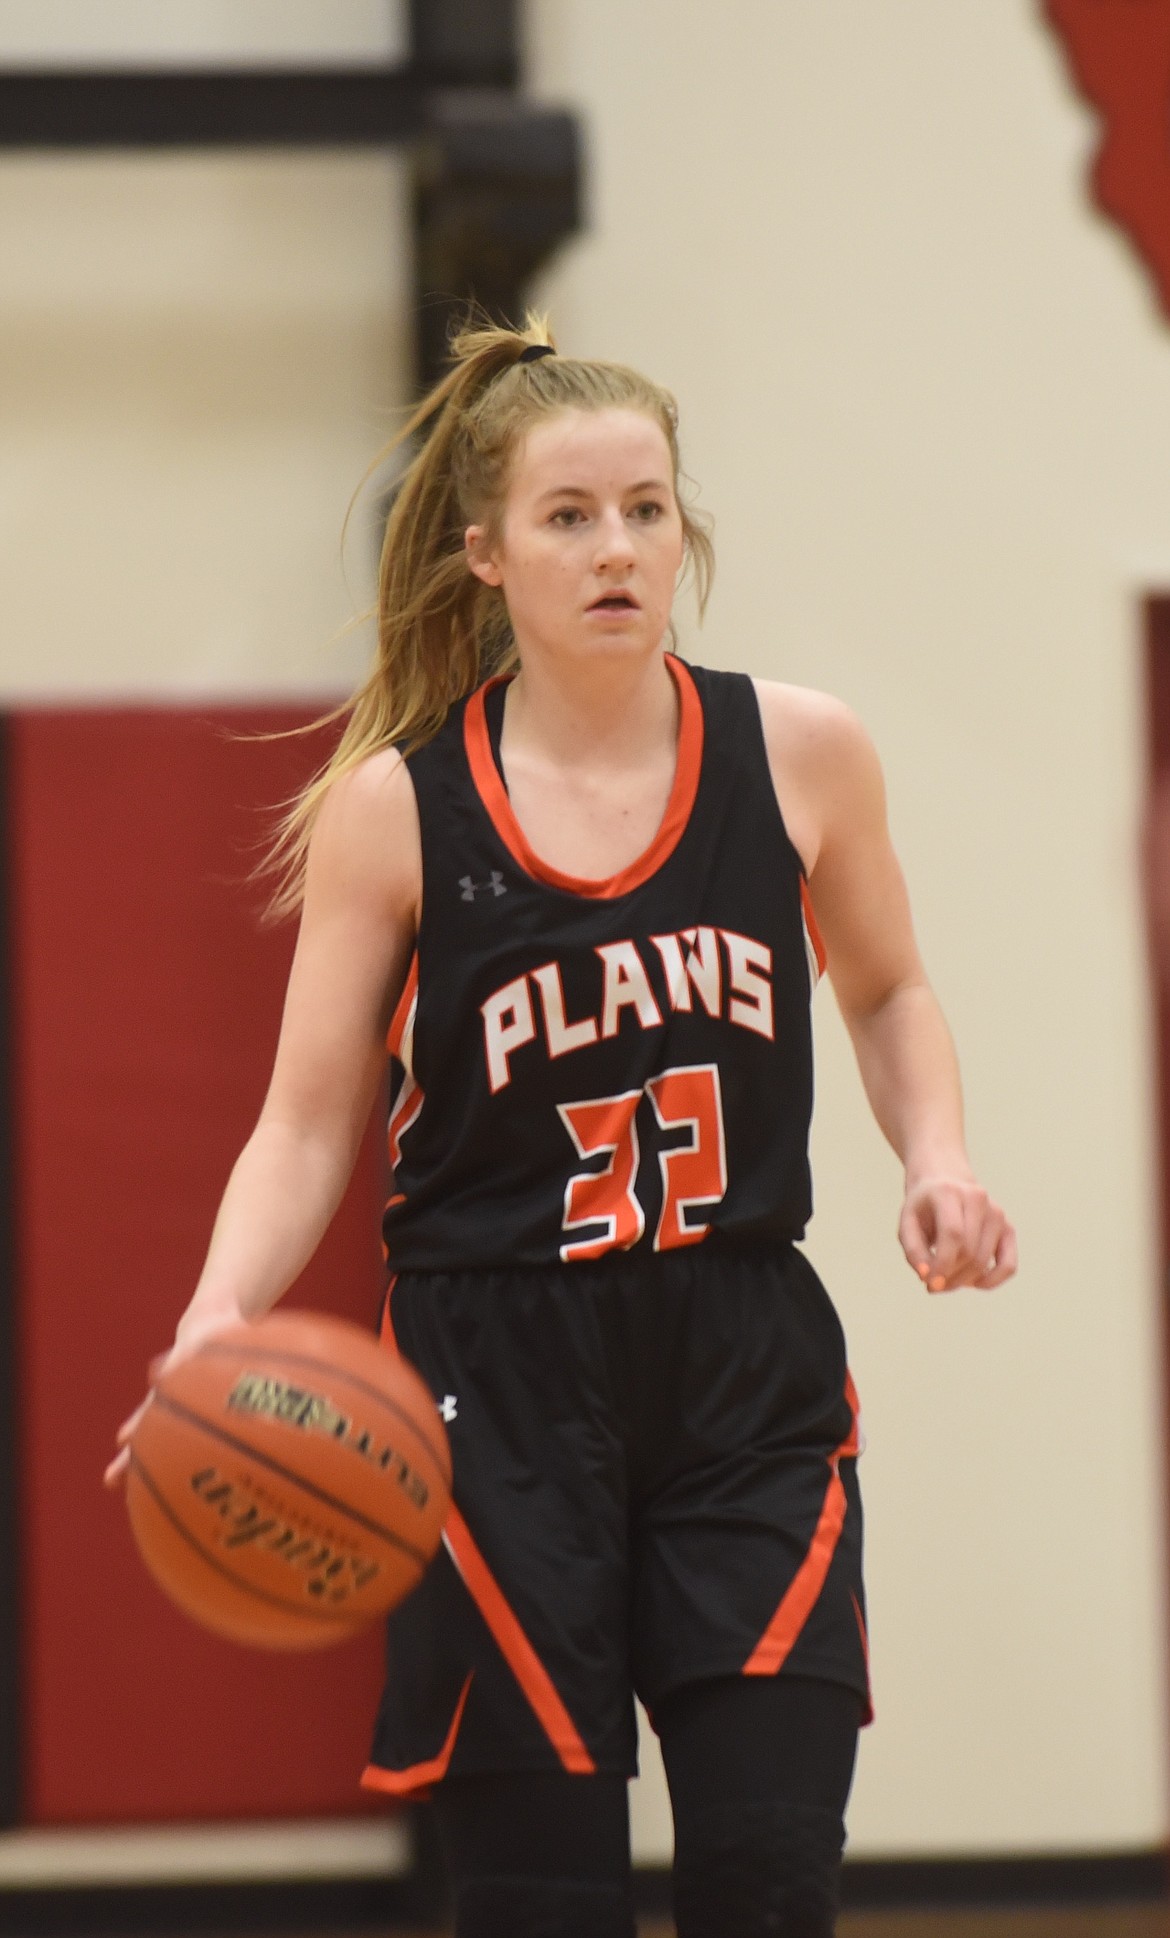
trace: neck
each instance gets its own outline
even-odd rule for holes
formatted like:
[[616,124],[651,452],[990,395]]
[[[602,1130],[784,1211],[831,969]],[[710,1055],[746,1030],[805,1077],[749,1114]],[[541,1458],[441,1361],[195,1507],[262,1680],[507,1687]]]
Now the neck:
[[665,744],[674,749],[678,726],[678,694],[661,649],[646,657],[599,657],[552,665],[535,655],[522,659],[521,668],[507,689],[504,723],[504,749],[537,751],[561,767],[603,764],[616,766],[637,765]]

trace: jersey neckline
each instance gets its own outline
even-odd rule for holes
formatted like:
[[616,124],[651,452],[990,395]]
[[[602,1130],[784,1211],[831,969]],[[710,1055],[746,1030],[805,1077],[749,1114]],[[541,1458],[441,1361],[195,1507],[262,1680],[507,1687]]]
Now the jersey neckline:
[[678,695],[680,708],[675,774],[663,818],[649,846],[631,863],[608,878],[580,878],[562,872],[536,854],[518,822],[492,752],[485,703],[487,693],[510,676],[499,674],[471,694],[464,713],[464,743],[473,784],[498,835],[520,867],[536,881],[590,899],[615,899],[644,884],[673,853],[687,827],[698,789],[703,756],[704,724],[702,704],[693,677],[683,661],[670,652],[664,656]]

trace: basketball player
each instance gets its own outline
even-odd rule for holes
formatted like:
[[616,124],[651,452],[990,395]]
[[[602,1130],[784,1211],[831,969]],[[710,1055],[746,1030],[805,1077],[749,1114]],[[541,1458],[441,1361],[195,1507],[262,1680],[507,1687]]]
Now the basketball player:
[[301,924],[271,1092],[226,1190],[201,1283],[178,1329],[176,1351],[271,1306],[307,1262],[343,1191],[391,1047],[394,1071],[385,1342],[420,1367],[449,1426],[455,1501],[439,1560],[389,1625],[389,1670],[367,1782],[395,1799],[436,1791],[454,1877],[460,1938],[632,1938],[626,1784],[635,1762],[634,1690],[659,1731],[676,1819],[675,1903],[680,1938],[822,1938],[833,1930],[845,1806],[868,1695],[855,1399],[835,1310],[798,1245],[809,1216],[810,990],[827,963],[877,1120],[906,1167],[900,1243],[929,1291],[998,1286],[1016,1269],[1013,1229],[974,1177],[964,1149],[956,1058],[916,950],[871,742],[846,708],[819,694],[687,666],[666,649],[677,577],[688,558],[706,592],[710,541],[680,497],[675,405],[662,389],[624,367],[557,357],[536,326],[470,332],[406,434],[423,434],[390,516],[381,573],[379,654],[331,767],[306,794],[284,831]]

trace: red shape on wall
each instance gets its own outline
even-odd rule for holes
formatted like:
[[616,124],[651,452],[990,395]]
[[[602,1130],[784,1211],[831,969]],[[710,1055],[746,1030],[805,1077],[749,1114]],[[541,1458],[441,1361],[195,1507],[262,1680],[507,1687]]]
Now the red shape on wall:
[[[18,1285],[24,1820],[42,1825],[366,1812],[358,1787],[380,1678],[380,1633],[317,1654],[276,1656],[218,1641],[166,1602],[138,1560],[121,1500],[99,1485],[115,1428],[141,1394],[148,1358],[165,1344],[196,1279],[221,1188],[264,1096],[294,937],[257,920],[264,893],[248,879],[266,823],[258,810],[290,795],[324,753],[320,741],[241,739],[239,733],[300,723],[293,710],[97,711],[25,713],[10,719],[11,875],[18,1086]],[[384,1135],[374,1126],[335,1224],[291,1299],[375,1324],[382,1273],[378,1235]]]
[[1103,116],[1102,138],[1093,163],[1090,185],[1097,205],[1127,232],[1154,277],[1162,310],[1170,320],[1170,0],[1044,0],[1047,18],[1064,43],[1079,89]]

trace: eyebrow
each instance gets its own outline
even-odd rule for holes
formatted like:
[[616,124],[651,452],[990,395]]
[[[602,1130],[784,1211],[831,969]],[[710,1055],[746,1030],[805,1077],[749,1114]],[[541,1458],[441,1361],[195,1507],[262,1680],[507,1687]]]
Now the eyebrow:
[[[567,485],[553,487],[541,494],[537,502],[543,502],[547,499],[555,497],[564,497],[586,499],[595,495],[586,488]],[[663,480],[653,478],[641,481],[627,488],[623,495],[628,495],[651,490],[655,490],[665,493],[670,489]]]

